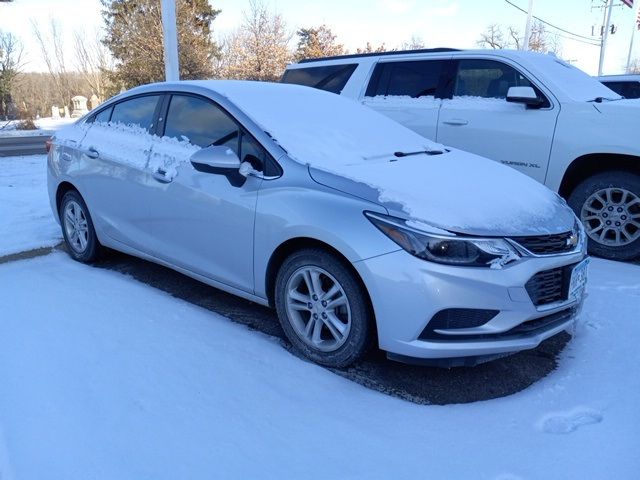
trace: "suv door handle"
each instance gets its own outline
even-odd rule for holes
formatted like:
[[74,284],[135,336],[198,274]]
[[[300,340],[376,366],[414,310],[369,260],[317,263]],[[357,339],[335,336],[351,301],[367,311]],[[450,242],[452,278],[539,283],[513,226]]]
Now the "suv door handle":
[[89,147],[85,153],[89,158],[93,158],[94,159],[99,157],[99,152],[93,147]]
[[444,120],[442,123],[449,125],[456,126],[460,126],[467,125],[468,121],[463,119],[455,118],[448,120]]
[[160,168],[159,169],[155,171],[152,175],[154,179],[162,183],[170,183],[172,180],[172,178],[167,176],[167,172]]

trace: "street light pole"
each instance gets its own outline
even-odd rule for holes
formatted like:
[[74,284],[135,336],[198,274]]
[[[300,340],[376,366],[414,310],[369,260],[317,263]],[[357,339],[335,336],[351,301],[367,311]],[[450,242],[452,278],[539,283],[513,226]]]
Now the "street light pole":
[[613,5],[613,0],[608,0],[607,11],[606,16],[606,20],[602,36],[600,50],[600,54],[598,70],[598,76],[601,76],[602,74],[604,60],[610,25],[612,11]]
[[529,0],[526,23],[525,34],[524,40],[522,48],[524,51],[529,50],[529,45],[531,36],[532,24],[532,18],[533,0]]
[[635,0],[634,8],[632,17],[632,30],[627,60],[626,67],[626,73],[630,73],[631,62],[634,43],[634,38],[636,30],[640,28],[638,24],[640,12],[640,0]]
[[161,4],[163,31],[164,52],[165,72],[165,77],[166,81],[175,81],[179,80],[179,64],[177,34],[177,23],[175,7],[175,0],[161,0]]

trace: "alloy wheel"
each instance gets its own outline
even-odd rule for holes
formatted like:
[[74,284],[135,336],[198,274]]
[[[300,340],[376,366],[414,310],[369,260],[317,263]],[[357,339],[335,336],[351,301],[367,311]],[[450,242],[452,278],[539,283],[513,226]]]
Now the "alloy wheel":
[[609,187],[597,191],[589,196],[582,207],[580,216],[588,236],[593,240],[601,244],[616,247],[627,245],[640,238],[640,198],[632,192],[623,188]]
[[331,352],[340,348],[347,340],[351,327],[351,309],[346,293],[336,278],[325,270],[316,266],[305,266],[296,270],[290,277],[286,285],[286,309],[288,318],[297,336],[310,347],[325,352]]
[[89,242],[89,228],[87,219],[84,210],[76,201],[72,200],[67,202],[64,209],[63,218],[64,226],[66,234],[70,246],[76,253],[83,253],[86,249]]

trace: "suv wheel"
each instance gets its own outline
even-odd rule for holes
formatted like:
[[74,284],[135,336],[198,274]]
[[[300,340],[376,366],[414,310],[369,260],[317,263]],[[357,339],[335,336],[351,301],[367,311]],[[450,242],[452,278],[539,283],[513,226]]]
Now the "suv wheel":
[[68,252],[73,259],[81,262],[88,263],[96,260],[101,252],[101,246],[98,241],[92,221],[87,207],[80,194],[76,191],[69,191],[64,195],[60,205],[59,211],[63,235],[67,248]]
[[640,176],[626,172],[617,171],[597,174],[585,180],[577,186],[568,198],[568,203],[583,223],[588,237],[588,243],[589,253],[613,260],[631,260],[640,256]]
[[297,350],[313,361],[329,367],[343,368],[361,358],[371,344],[372,332],[372,321],[366,298],[366,293],[352,271],[333,255],[320,249],[305,249],[292,254],[283,263],[276,277],[275,300],[278,316],[283,329],[288,338]]

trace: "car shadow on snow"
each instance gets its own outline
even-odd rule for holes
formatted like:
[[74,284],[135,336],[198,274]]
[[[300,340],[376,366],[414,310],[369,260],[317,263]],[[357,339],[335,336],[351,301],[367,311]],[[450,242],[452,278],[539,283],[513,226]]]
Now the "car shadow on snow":
[[[564,332],[545,341],[537,348],[472,367],[443,368],[407,365],[388,360],[383,352],[376,350],[371,352],[361,361],[345,370],[329,369],[336,374],[377,391],[419,404],[434,404],[441,405],[472,402],[502,397],[519,392],[547,375],[556,368],[558,356],[571,336]],[[111,251],[104,259],[94,264],[95,267],[117,271],[193,304],[225,316],[236,322],[279,339],[284,348],[297,356],[286,339],[273,310],[216,289],[162,266],[117,252]]]

